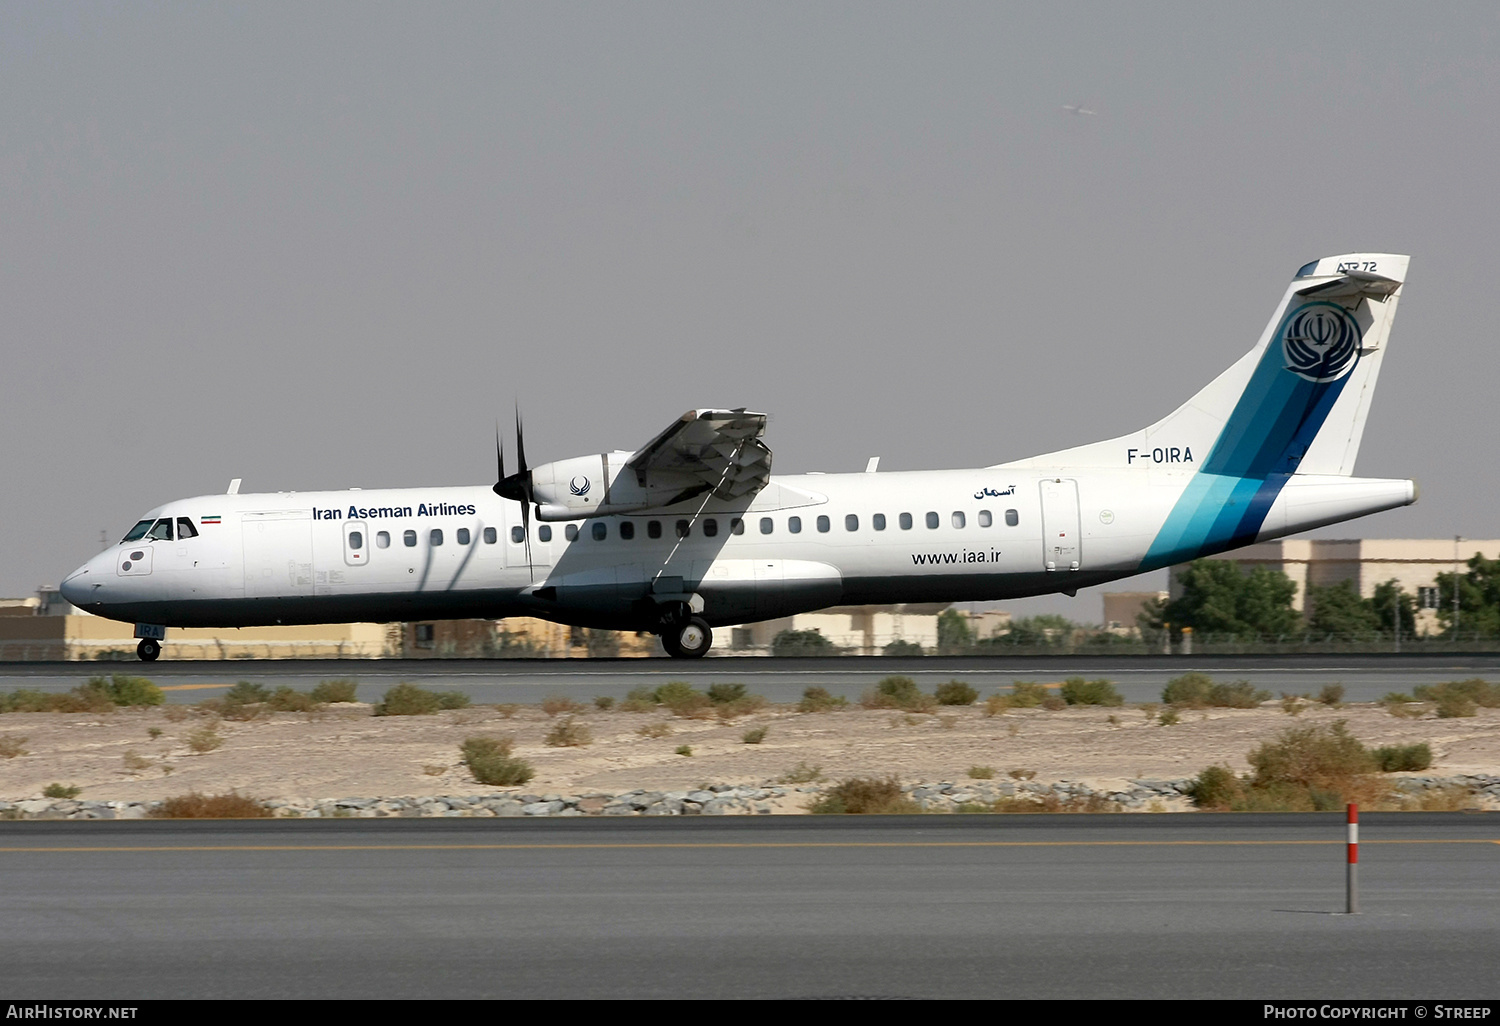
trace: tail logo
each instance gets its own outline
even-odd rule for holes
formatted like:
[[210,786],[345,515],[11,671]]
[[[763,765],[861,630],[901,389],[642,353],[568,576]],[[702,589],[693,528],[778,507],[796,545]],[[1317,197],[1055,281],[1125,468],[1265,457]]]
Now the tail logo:
[[1311,382],[1328,382],[1336,380],[1349,371],[1356,359],[1361,333],[1359,326],[1345,308],[1329,303],[1315,303],[1300,308],[1288,318],[1281,341],[1286,369]]

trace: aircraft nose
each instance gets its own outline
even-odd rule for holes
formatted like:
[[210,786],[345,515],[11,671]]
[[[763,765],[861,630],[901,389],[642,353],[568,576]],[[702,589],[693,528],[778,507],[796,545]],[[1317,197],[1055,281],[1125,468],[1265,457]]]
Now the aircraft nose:
[[59,590],[64,598],[73,605],[82,608],[89,599],[92,589],[91,578],[97,576],[97,569],[93,566],[94,560],[78,568],[61,582]]

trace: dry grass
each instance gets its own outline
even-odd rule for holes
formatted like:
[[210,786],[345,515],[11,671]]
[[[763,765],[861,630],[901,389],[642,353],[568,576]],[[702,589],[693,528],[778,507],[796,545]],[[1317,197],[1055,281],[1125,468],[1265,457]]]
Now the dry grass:
[[895,777],[879,778],[855,778],[841,781],[809,806],[809,811],[815,814],[850,814],[854,815],[913,814],[923,812],[920,807],[903,793],[900,783]]
[[13,736],[0,737],[0,757],[7,758],[15,758],[27,754],[25,744],[28,740],[27,736]]
[[210,724],[201,727],[189,733],[185,741],[192,752],[199,754],[205,754],[221,747],[224,741],[223,737],[217,732],[214,725]]
[[592,743],[592,733],[586,725],[577,723],[574,717],[570,716],[555,724],[545,737],[544,742],[548,747],[582,747]]
[[563,713],[575,715],[586,711],[585,706],[564,696],[550,696],[542,701],[542,711],[551,718]]
[[642,725],[637,731],[638,735],[650,739],[658,739],[670,736],[674,732],[670,723],[663,721]]

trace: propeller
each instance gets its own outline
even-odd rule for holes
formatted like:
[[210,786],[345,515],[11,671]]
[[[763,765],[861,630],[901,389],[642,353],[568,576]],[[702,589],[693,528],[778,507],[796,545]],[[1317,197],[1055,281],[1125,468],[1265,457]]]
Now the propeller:
[[533,496],[531,477],[526,464],[524,449],[523,427],[518,403],[516,413],[516,440],[519,469],[515,474],[507,476],[505,472],[504,455],[497,421],[496,429],[497,481],[491,488],[498,496],[516,501],[521,505],[526,558],[528,567],[534,581],[534,569],[530,546],[530,513]]

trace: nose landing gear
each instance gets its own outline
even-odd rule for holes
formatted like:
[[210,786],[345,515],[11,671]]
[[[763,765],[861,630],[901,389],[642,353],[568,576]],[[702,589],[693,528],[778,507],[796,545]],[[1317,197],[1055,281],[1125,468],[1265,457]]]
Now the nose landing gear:
[[138,657],[143,661],[149,662],[154,661],[159,657],[161,649],[160,643],[153,639],[143,639],[138,643],[137,650]]

